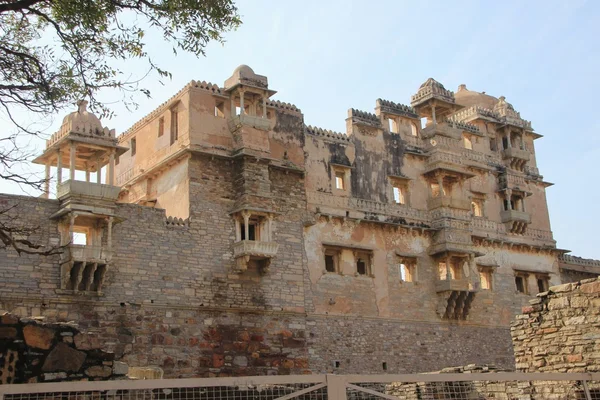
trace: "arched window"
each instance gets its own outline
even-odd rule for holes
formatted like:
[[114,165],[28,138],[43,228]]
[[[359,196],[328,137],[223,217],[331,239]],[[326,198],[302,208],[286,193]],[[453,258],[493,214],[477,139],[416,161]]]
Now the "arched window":
[[418,136],[418,129],[415,123],[413,123],[415,122],[411,123],[411,132],[412,136]]

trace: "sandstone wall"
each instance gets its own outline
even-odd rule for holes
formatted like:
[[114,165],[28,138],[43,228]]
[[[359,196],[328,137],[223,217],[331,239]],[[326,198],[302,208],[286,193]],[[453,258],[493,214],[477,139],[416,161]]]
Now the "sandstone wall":
[[575,283],[570,283],[551,287],[549,291],[538,295],[536,299],[530,301],[530,306],[523,307],[523,314],[517,317],[511,328],[517,370],[525,372],[596,372],[600,370],[600,290],[600,279],[594,278]]
[[128,366],[122,362],[114,361],[114,354],[101,351],[101,343],[98,338],[79,331],[76,326],[69,324],[45,324],[35,319],[21,319],[11,314],[5,313],[0,315],[0,384],[31,383],[42,382],[121,379],[128,373]]

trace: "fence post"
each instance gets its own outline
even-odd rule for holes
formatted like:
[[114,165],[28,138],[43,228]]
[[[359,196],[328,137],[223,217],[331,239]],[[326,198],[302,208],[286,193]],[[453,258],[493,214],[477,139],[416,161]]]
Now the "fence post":
[[327,388],[328,400],[346,400],[346,386],[345,377],[339,375],[327,374],[326,376]]
[[590,392],[588,387],[587,382],[586,380],[582,380],[582,387],[583,385],[586,400],[592,400]]

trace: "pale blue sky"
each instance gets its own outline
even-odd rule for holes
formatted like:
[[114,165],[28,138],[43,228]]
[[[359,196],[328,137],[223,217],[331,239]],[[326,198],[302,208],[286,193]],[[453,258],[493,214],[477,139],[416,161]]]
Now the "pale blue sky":
[[[302,109],[307,124],[344,132],[347,109],[351,107],[372,111],[378,97],[406,104],[422,82],[431,76],[453,91],[463,82],[470,90],[484,91],[497,97],[503,94],[544,138],[535,141],[538,165],[544,179],[557,184],[547,190],[553,232],[560,248],[571,249],[575,255],[600,259],[595,231],[600,218],[600,188],[595,172],[600,153],[599,122],[596,109],[599,95],[600,1],[389,1],[367,2],[337,1],[237,1],[244,24],[236,31],[226,35],[227,43],[209,45],[206,58],[196,59],[183,53],[177,56],[155,35],[149,35],[150,52],[156,62],[173,73],[173,80],[159,86],[156,77],[149,77],[144,84],[152,90],[153,99],[138,98],[140,108],[131,114],[115,103],[114,108],[118,116],[103,123],[122,132],[193,79],[210,81],[221,85],[238,64],[248,64],[258,73],[268,76],[270,87],[278,91],[276,99],[293,103]],[[18,193],[20,188],[0,182],[0,190]],[[142,69],[139,63],[127,63],[127,69],[134,75]],[[48,132],[54,132],[63,115],[51,122]],[[118,101],[118,96],[107,92],[105,100]],[[0,119],[0,128],[6,131],[8,125]],[[31,143],[41,149],[42,143]]]

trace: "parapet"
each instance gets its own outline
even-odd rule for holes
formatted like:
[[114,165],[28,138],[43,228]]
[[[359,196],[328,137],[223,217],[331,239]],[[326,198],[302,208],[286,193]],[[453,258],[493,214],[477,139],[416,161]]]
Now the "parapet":
[[352,123],[366,125],[378,128],[382,126],[379,118],[374,114],[352,108],[348,110],[348,118],[351,119]]
[[376,100],[376,110],[378,110],[385,113],[408,117],[409,118],[418,119],[419,116],[414,108],[410,106],[386,100],[380,98]]
[[346,134],[311,126],[305,126],[305,133],[317,136],[320,136],[329,139],[338,140],[346,142],[350,142],[350,137]]

